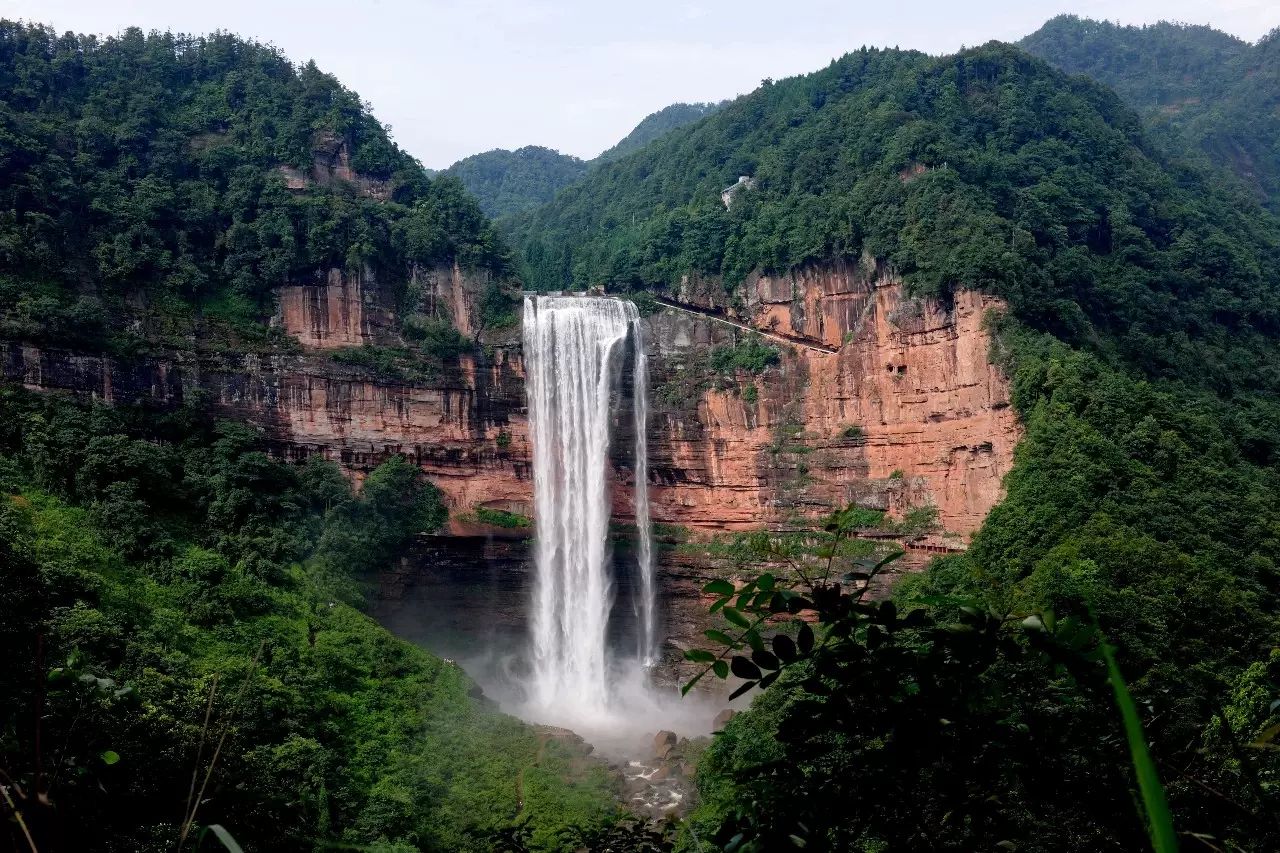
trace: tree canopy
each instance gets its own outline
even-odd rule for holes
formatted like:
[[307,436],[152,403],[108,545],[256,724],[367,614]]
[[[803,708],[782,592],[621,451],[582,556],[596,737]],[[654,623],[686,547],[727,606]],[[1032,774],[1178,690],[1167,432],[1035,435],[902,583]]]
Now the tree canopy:
[[450,166],[444,173],[457,176],[485,213],[495,218],[508,216],[532,209],[551,200],[558,192],[581,179],[592,166],[618,159],[641,148],[671,131],[691,123],[719,109],[723,104],[694,104],[676,103],[646,117],[619,143],[589,162],[539,146],[528,146],[512,151],[497,149],[465,158]]
[[197,311],[232,304],[253,324],[270,314],[276,288],[322,281],[330,268],[359,272],[366,267],[394,280],[408,278],[413,267],[451,261],[505,271],[507,254],[483,215],[455,179],[428,180],[418,162],[400,150],[358,97],[312,63],[296,67],[276,49],[222,33],[198,38],[128,29],[117,38],[62,35],[38,26],[1,21],[0,49],[0,301],[7,336],[39,343],[98,345],[136,320],[138,296]]
[[1148,26],[1125,26],[1062,14],[1019,42],[1025,50],[1073,73],[1086,74],[1110,86],[1141,113],[1151,133],[1182,150],[1199,151],[1214,164],[1232,171],[1254,190],[1274,212],[1280,202],[1280,44],[1280,27],[1253,45],[1210,27],[1164,22]]

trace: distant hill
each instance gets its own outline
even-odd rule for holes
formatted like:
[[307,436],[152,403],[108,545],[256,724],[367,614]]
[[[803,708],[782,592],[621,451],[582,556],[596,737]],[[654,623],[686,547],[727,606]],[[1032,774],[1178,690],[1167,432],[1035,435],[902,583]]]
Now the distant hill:
[[728,100],[717,103],[679,103],[673,104],[647,116],[625,137],[614,146],[598,156],[593,162],[610,162],[640,149],[670,132],[685,126],[717,111],[727,104]]
[[456,176],[473,196],[487,215],[495,217],[528,209],[549,201],[560,189],[576,181],[586,173],[588,162],[544,147],[527,146],[514,151],[497,149],[467,157],[448,167],[445,172]]
[[444,172],[458,177],[486,214],[492,217],[506,216],[536,207],[550,200],[560,190],[582,178],[592,164],[613,161],[640,149],[670,132],[691,123],[720,109],[726,102],[718,103],[673,104],[646,117],[621,141],[590,162],[540,146],[527,146],[514,151],[496,149],[467,157],[448,167]]
[[1254,45],[1209,27],[1162,22],[1147,27],[1123,26],[1065,15],[1054,18],[1019,43],[1022,48],[1072,73],[1086,74],[1112,87],[1141,113],[1152,134],[1187,150],[1203,152],[1214,164],[1230,169],[1246,181],[1273,211],[1280,206],[1280,27]]

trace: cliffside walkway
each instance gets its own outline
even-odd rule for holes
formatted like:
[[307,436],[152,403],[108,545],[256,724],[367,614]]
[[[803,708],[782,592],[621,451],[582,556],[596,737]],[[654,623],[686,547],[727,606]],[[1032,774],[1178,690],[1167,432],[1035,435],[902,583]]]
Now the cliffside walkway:
[[655,301],[665,307],[702,317],[732,326],[741,330],[754,333],[771,340],[787,345],[798,347],[825,354],[837,354],[840,350],[806,339],[800,339],[775,332],[761,330],[740,321],[730,319],[718,312],[700,307],[677,302],[668,298],[655,295]]

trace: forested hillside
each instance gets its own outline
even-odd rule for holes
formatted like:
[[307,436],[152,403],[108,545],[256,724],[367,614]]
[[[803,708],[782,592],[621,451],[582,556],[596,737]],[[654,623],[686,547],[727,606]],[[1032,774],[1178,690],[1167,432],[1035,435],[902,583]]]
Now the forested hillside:
[[1258,192],[1274,212],[1280,195],[1280,30],[1273,31],[1255,46],[1209,27],[1162,22],[1139,28],[1063,15],[1049,21],[1044,27],[1018,42],[1024,49],[1072,73],[1086,74],[1114,88],[1126,101],[1140,111],[1151,133],[1181,148],[1202,151],[1211,162],[1234,172]]
[[690,124],[723,108],[728,101],[717,103],[678,103],[670,105],[645,117],[630,133],[611,148],[603,152],[592,162],[603,163],[619,159],[642,148],[670,132]]
[[538,146],[528,146],[514,151],[497,149],[468,157],[453,164],[445,172],[458,178],[486,215],[493,217],[508,215],[532,208],[551,200],[557,192],[581,178],[587,172],[587,161]]
[[[1143,822],[1131,807],[1138,786],[1098,648],[1098,628],[1115,647],[1171,798],[1177,828],[1247,850],[1271,850],[1280,840],[1269,817],[1279,765],[1263,743],[1276,717],[1273,650],[1280,644],[1280,230],[1275,217],[1219,173],[1173,159],[1147,136],[1139,116],[1103,85],[1058,71],[1012,46],[993,44],[938,59],[910,52],[863,49],[812,75],[768,84],[693,127],[675,132],[622,162],[605,166],[516,223],[531,286],[556,289],[602,283],[614,291],[674,291],[686,274],[730,295],[751,270],[778,271],[866,255],[889,264],[915,294],[946,300],[956,288],[979,288],[1006,300],[992,352],[1010,376],[1026,432],[1000,503],[963,556],[947,557],[897,593],[899,610],[924,608],[904,624],[884,609],[838,611],[830,599],[812,599],[836,629],[716,741],[698,773],[705,804],[694,823],[733,849],[781,849],[794,834],[812,849],[1131,850],[1145,846]],[[781,641],[732,671],[744,677],[797,658],[794,643]],[[755,179],[725,207],[719,192],[740,174]],[[738,597],[736,607],[758,607],[767,594]],[[748,621],[737,611],[726,627],[740,636]],[[1054,626],[1049,646],[1028,626]]]
[[616,159],[641,148],[671,131],[677,129],[719,109],[723,105],[676,103],[646,117],[622,141],[590,162],[538,146],[529,146],[513,151],[498,149],[470,156],[450,166],[445,172],[458,178],[488,217],[503,217],[531,209],[549,201],[561,190],[581,179],[592,165]]
[[[367,475],[357,495],[337,467],[314,456],[299,464],[272,458],[264,434],[251,424],[218,422],[198,387],[159,408],[0,388],[0,774],[6,797],[3,835],[22,849],[28,829],[40,850],[173,851],[190,816],[195,850],[204,825],[219,824],[249,851],[351,846],[382,851],[490,850],[489,836],[522,815],[538,848],[559,849],[561,832],[611,824],[615,808],[611,779],[570,748],[543,745],[534,729],[496,711],[458,667],[396,639],[359,611],[370,572],[397,560],[414,535],[439,528],[446,516],[439,494],[417,468],[396,456]],[[484,217],[454,178],[430,181],[348,91],[313,66],[295,67],[274,49],[226,35],[192,38],[128,31],[118,38],[60,37],[42,28],[0,21],[0,342],[8,354],[27,344],[93,357],[110,353],[122,372],[148,352],[181,360],[208,348],[265,354],[298,346],[267,328],[280,285],[323,281],[327,272],[371,270],[388,283],[405,282],[416,267],[453,262],[504,274],[507,257]]]
[[392,280],[406,280],[413,268],[448,260],[503,271],[507,257],[483,216],[455,179],[428,180],[417,162],[397,148],[355,95],[311,64],[296,68],[276,50],[227,35],[193,38],[128,30],[118,38],[58,36],[49,30],[6,22],[0,24],[0,137],[5,159],[0,181],[0,336],[32,343],[133,352],[162,340],[183,341],[191,334],[230,328],[258,346],[279,285],[320,281],[330,268],[356,270],[366,265]]
[[[977,288],[1003,301],[985,320],[1024,432],[1003,498],[970,543],[873,603],[853,592],[883,567],[844,541],[869,520],[856,505],[818,532],[746,537],[742,571],[706,585],[726,623],[686,659],[764,689],[750,710],[731,719],[697,763],[698,809],[679,829],[680,850],[1124,851],[1184,847],[1266,853],[1280,848],[1280,220],[1259,201],[1275,86],[1268,70],[1276,38],[1251,48],[1194,27],[1130,31],[1059,18],[1060,57],[1113,74],[1120,92],[997,42],[947,57],[864,47],[807,76],[773,82],[586,174],[540,207],[513,215],[514,258],[457,177],[428,178],[351,93],[313,66],[295,67],[275,50],[229,36],[124,35],[104,41],[0,22],[0,342],[131,358],[221,345],[273,356],[297,344],[269,327],[278,287],[366,269],[403,284],[421,267],[453,263],[494,273],[483,311],[505,312],[517,274],[531,290],[603,286],[654,308],[653,292],[677,295],[683,279],[733,307],[751,272],[783,273],[839,261],[885,270],[945,312],[957,290]],[[198,390],[166,406],[117,405],[5,387],[0,403],[0,771],[44,849],[175,850],[186,823],[225,826],[248,851],[354,848],[384,851],[644,849],[633,839],[584,845],[581,834],[617,820],[612,780],[582,754],[495,711],[458,667],[396,640],[359,612],[366,576],[446,519],[439,491],[400,456],[369,472],[357,494],[332,464],[275,460],[257,427],[217,421]],[[532,153],[527,187],[489,180],[496,200],[546,188]],[[430,328],[450,354],[477,346],[443,323]],[[1152,39],[1103,61],[1092,40]],[[1236,168],[1252,189],[1205,159]],[[17,850],[25,829],[4,824]],[[751,359],[778,355],[746,342]]]

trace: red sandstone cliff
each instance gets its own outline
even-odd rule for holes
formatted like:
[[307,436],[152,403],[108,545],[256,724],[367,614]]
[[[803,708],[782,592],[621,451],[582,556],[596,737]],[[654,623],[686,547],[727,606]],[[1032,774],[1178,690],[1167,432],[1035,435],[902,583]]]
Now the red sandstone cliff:
[[[656,519],[700,529],[743,529],[819,515],[852,502],[896,512],[933,503],[945,530],[964,535],[975,529],[998,499],[1018,436],[1018,423],[1009,403],[1007,381],[988,360],[990,341],[983,324],[986,312],[1000,307],[996,301],[975,292],[958,293],[952,306],[907,298],[901,281],[874,270],[836,263],[780,278],[752,277],[737,294],[746,307],[739,319],[799,344],[783,347],[782,363],[755,379],[741,374],[732,389],[702,388],[691,405],[664,405],[667,389],[697,383],[681,377],[681,367],[699,347],[725,342],[742,333],[729,325],[672,309],[651,319],[651,334],[658,352],[655,375],[656,414],[650,429],[654,472],[661,482],[652,491]],[[690,305],[718,311],[715,302],[688,291],[682,294]],[[744,387],[757,387],[758,400],[750,403]]]
[[[707,532],[798,522],[854,501],[900,514],[911,507],[935,504],[944,530],[962,535],[974,530],[999,497],[1018,434],[1005,380],[990,362],[983,314],[999,305],[976,292],[958,293],[953,305],[907,299],[901,282],[866,264],[828,264],[783,277],[752,276],[737,291],[738,321],[798,343],[781,345],[782,361],[758,377],[740,375],[729,384],[706,371],[706,350],[741,338],[742,330],[708,317],[667,308],[646,320],[652,376],[649,446],[654,519]],[[367,272],[349,276],[333,271],[323,285],[284,288],[276,322],[303,345],[303,355],[184,355],[126,368],[101,359],[10,347],[2,354],[5,374],[33,387],[66,387],[112,399],[122,392],[169,400],[195,387],[205,388],[225,415],[261,424],[283,454],[323,453],[357,475],[393,453],[406,453],[436,480],[459,515],[481,505],[523,512],[532,504],[519,329],[481,336],[486,351],[424,382],[389,379],[331,359],[328,349],[398,341],[396,308],[388,287]],[[444,267],[418,273],[425,300],[467,334],[475,334],[473,308],[485,282],[482,275]],[[625,518],[632,507],[625,418],[620,422],[615,510]],[[686,282],[680,299],[695,309],[724,312],[727,296],[718,283],[704,289]]]

